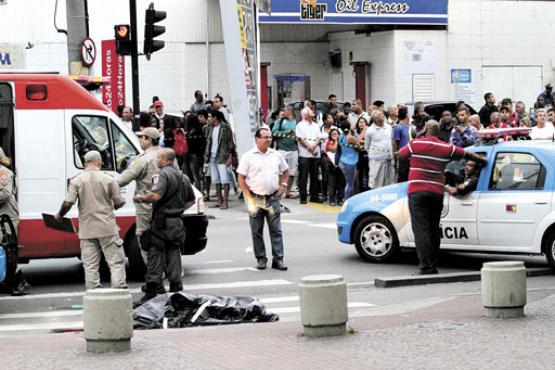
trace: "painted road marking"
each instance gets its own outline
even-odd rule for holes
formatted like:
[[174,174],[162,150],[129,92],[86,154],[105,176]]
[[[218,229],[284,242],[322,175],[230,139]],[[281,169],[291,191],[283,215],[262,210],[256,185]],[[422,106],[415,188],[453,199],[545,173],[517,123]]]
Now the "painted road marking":
[[[194,285],[184,285],[184,291],[208,290],[215,289],[227,289],[238,288],[255,287],[272,286],[289,285],[294,284],[287,280],[279,279],[275,279],[273,280],[241,281],[225,283],[198,284]],[[82,291],[78,292],[65,292],[55,293],[33,294],[24,296],[12,297],[13,296],[0,297],[0,301],[11,300],[29,300],[43,298],[60,298],[79,297],[84,296],[85,292]],[[130,289],[130,293],[141,293],[140,288]]]
[[[293,306],[291,307],[282,307],[276,308],[266,307],[268,311],[277,314],[293,313],[297,313],[301,311],[299,306]],[[348,307],[349,309],[354,308],[362,308],[375,307],[376,305],[368,303],[358,302],[354,302],[352,303],[348,303]]]
[[323,223],[319,224],[311,223],[306,226],[322,228],[335,229],[337,228],[337,225],[333,223]]
[[282,219],[281,221],[282,223],[295,224],[308,224],[311,222],[304,220],[286,219]]
[[341,207],[337,206],[330,206],[325,204],[311,203],[310,202],[306,205],[311,208],[327,213],[339,214]]
[[[53,321],[55,322],[32,323],[18,324],[0,325],[0,332],[29,331],[34,331],[83,329],[83,321]],[[8,320],[46,318],[53,318],[83,316],[83,310],[60,310],[58,311],[34,312],[6,314],[0,314],[0,320]],[[267,310],[272,313],[279,314],[293,314],[300,313],[300,306],[278,307],[270,307],[266,306]],[[280,303],[298,301],[299,296],[285,296],[281,297],[262,298],[261,301],[266,304],[269,303]],[[362,302],[352,302],[348,304],[348,309],[377,307],[376,305]]]
[[214,274],[231,273],[249,271],[259,271],[255,268],[251,267],[239,267],[235,268],[223,268],[201,269],[184,269],[184,273],[187,274]]

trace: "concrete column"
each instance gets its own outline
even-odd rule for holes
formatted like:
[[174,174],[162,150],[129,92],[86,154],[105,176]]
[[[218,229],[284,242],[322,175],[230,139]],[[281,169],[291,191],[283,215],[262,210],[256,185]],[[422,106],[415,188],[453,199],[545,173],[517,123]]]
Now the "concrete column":
[[121,352],[130,350],[130,341],[133,335],[133,320],[132,297],[128,289],[95,289],[87,291],[83,301],[84,309],[84,336],[86,340],[86,344],[87,352],[103,353],[108,352]]
[[338,275],[320,275],[318,276],[310,276],[302,278],[299,287],[301,318],[304,329],[304,334],[308,337],[318,337],[340,335],[346,334],[346,324],[348,320],[347,297],[347,286],[342,276]]
[[482,303],[485,309],[485,316],[495,318],[515,318],[524,316],[524,307],[527,301],[526,269],[522,261],[514,261],[509,262],[494,262],[484,263],[481,274]]

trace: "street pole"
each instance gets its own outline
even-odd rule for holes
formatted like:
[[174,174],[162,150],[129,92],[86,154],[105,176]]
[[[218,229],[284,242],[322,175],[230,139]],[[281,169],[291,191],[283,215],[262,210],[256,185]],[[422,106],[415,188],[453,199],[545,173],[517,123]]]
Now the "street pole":
[[140,110],[139,80],[138,50],[137,29],[137,23],[136,0],[130,0],[130,15],[131,37],[133,46],[131,55],[132,71],[132,86],[133,102],[134,122],[133,126],[134,130],[137,130],[139,126]]
[[89,74],[89,69],[83,66],[81,59],[81,43],[88,35],[87,4],[85,0],[66,0],[67,35],[68,68],[69,74],[79,75],[80,74]]

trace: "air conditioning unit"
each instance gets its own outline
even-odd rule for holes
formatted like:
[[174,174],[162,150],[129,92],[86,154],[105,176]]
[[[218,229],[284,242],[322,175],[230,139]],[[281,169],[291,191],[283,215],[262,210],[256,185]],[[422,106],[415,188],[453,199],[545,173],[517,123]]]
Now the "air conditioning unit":
[[342,55],[341,50],[334,50],[336,51],[329,52],[328,55],[329,59],[329,63],[332,68],[341,68],[342,66]]

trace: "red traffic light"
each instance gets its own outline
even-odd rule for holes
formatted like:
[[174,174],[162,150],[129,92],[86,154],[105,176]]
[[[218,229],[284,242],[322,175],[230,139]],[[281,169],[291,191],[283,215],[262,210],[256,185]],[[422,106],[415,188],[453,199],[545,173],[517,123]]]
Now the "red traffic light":
[[115,39],[118,40],[130,40],[130,26],[128,25],[116,25],[114,26],[115,32]]

